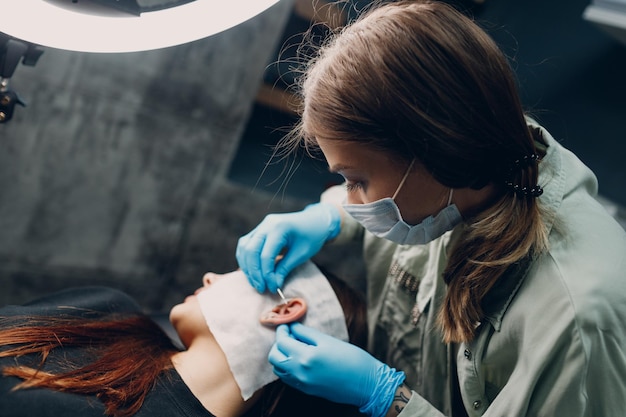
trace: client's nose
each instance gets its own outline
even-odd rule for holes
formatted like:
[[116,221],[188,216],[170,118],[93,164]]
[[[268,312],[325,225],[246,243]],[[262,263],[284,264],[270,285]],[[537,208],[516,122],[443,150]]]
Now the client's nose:
[[209,273],[205,273],[202,279],[203,285],[205,287],[210,285],[214,281],[217,276],[218,275],[212,272],[207,272]]

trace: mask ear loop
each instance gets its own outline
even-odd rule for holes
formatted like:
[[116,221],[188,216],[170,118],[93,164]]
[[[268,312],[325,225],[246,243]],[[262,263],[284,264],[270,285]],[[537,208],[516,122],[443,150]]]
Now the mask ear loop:
[[404,184],[415,162],[415,159],[413,159],[410,164],[405,173],[397,189],[393,195],[392,198],[394,201],[396,197]]
[[455,189],[451,188],[450,191],[449,196],[446,207],[449,206],[450,206],[453,194],[453,190]]

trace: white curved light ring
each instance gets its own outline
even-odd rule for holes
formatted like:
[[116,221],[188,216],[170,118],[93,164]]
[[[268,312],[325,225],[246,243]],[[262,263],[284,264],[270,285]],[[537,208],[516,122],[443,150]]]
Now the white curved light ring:
[[1,0],[1,16],[0,31],[13,37],[44,46],[74,51],[107,53],[143,51],[178,45],[204,38],[235,26],[257,15],[280,0],[198,0],[168,9],[145,13],[138,16],[112,11],[104,15],[76,12],[44,0]]

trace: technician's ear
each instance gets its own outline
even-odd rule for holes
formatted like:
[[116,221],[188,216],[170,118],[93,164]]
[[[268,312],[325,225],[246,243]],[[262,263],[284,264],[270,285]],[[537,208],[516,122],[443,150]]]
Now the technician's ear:
[[302,319],[306,313],[307,307],[306,302],[301,297],[289,298],[287,304],[282,303],[276,306],[269,311],[262,314],[260,318],[261,324],[271,327],[277,326],[281,324],[291,323]]

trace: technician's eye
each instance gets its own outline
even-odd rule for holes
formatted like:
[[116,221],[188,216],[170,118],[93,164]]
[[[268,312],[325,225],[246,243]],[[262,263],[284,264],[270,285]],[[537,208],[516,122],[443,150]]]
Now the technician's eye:
[[344,183],[347,192],[354,192],[358,190],[363,189],[363,183],[359,182],[351,182],[347,181]]

